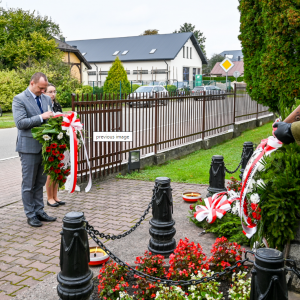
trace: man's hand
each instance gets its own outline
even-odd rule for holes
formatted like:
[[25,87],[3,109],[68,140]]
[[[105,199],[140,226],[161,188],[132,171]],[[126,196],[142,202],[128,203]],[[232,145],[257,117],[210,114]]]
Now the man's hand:
[[277,122],[273,124],[273,128],[277,128],[273,133],[279,141],[280,141],[285,144],[289,144],[295,141],[291,131],[291,124],[289,123],[281,122]]
[[46,112],[41,115],[43,119],[44,120],[48,119],[52,116],[54,116],[53,112],[52,111],[48,111]]

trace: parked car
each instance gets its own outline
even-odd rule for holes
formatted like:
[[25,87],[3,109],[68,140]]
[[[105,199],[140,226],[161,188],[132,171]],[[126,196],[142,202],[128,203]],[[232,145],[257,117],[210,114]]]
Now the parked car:
[[[191,95],[194,96],[201,95],[199,96],[208,95],[214,95],[212,99],[225,99],[225,96],[222,94],[226,93],[218,87],[216,86],[197,86],[191,91]],[[196,98],[195,96],[194,100],[200,100],[200,98]]]
[[[128,95],[127,99],[141,99],[139,100],[155,98],[157,97],[160,98],[168,97],[169,95],[168,91],[162,86],[158,85],[153,85],[155,86],[142,86],[137,89],[132,93]],[[129,106],[144,106],[149,107],[155,103],[154,101],[138,101],[136,102],[129,102]],[[167,105],[168,101],[169,100],[158,100],[158,104]]]

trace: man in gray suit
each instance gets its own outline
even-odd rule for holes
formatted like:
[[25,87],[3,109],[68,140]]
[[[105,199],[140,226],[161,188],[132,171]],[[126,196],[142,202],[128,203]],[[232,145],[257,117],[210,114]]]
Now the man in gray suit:
[[42,153],[41,155],[42,145],[38,141],[34,139],[31,132],[31,128],[39,126],[53,115],[53,111],[48,111],[48,107],[52,107],[51,98],[43,94],[48,84],[47,76],[39,71],[33,75],[28,88],[23,92],[14,97],[12,105],[13,117],[18,130],[18,134],[16,146],[16,151],[19,152],[22,168],[22,185],[21,190],[24,209],[27,219],[28,224],[34,227],[38,227],[42,226],[41,221],[54,221],[57,219],[49,216],[44,212],[43,191],[43,187],[45,184],[47,175],[43,174],[44,170],[42,163]]

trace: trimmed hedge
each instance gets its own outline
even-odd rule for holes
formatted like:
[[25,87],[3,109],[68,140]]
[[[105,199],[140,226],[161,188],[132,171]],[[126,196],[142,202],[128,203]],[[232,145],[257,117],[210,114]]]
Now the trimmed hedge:
[[[209,80],[222,81],[226,81],[226,77],[203,77],[203,80]],[[242,76],[241,76],[237,78],[237,82],[241,82],[244,81],[244,77]],[[236,81],[235,77],[231,76],[228,76],[228,80],[232,81],[230,82]]]

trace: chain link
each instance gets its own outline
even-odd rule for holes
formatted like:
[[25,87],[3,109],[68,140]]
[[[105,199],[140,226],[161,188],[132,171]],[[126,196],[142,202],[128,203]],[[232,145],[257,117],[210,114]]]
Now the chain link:
[[151,276],[142,272],[138,271],[124,262],[115,255],[97,238],[91,225],[89,225],[87,221],[85,221],[86,225],[86,231],[99,247],[105,251],[115,262],[122,266],[132,274],[148,280],[152,282],[156,282],[164,285],[171,286],[173,285],[178,286],[178,285],[182,286],[195,285],[217,279],[224,275],[229,273],[233,270],[242,266],[250,260],[247,257],[243,260],[236,261],[236,264],[230,267],[225,267],[224,271],[215,273],[209,277],[202,277],[201,279],[184,281],[185,280],[175,281]]
[[226,168],[225,164],[224,167],[226,172],[230,174],[233,174],[238,170],[242,163],[245,155],[245,152],[243,148],[243,151],[241,159],[239,164],[235,170],[234,171],[230,171]]
[[146,215],[149,213],[150,208],[151,208],[156,196],[156,192],[157,193],[159,189],[163,189],[165,188],[157,187],[156,184],[153,190],[153,193],[151,201],[148,205],[148,206],[143,215],[141,216],[139,221],[132,227],[127,231],[121,234],[117,235],[111,235],[103,233],[101,233],[97,230],[95,230],[93,226],[89,225],[87,221],[86,222],[88,225],[91,231],[92,232],[97,236],[101,237],[99,238],[112,239],[110,240],[120,239],[123,237],[125,237],[134,231],[140,225],[143,220],[145,220]]

